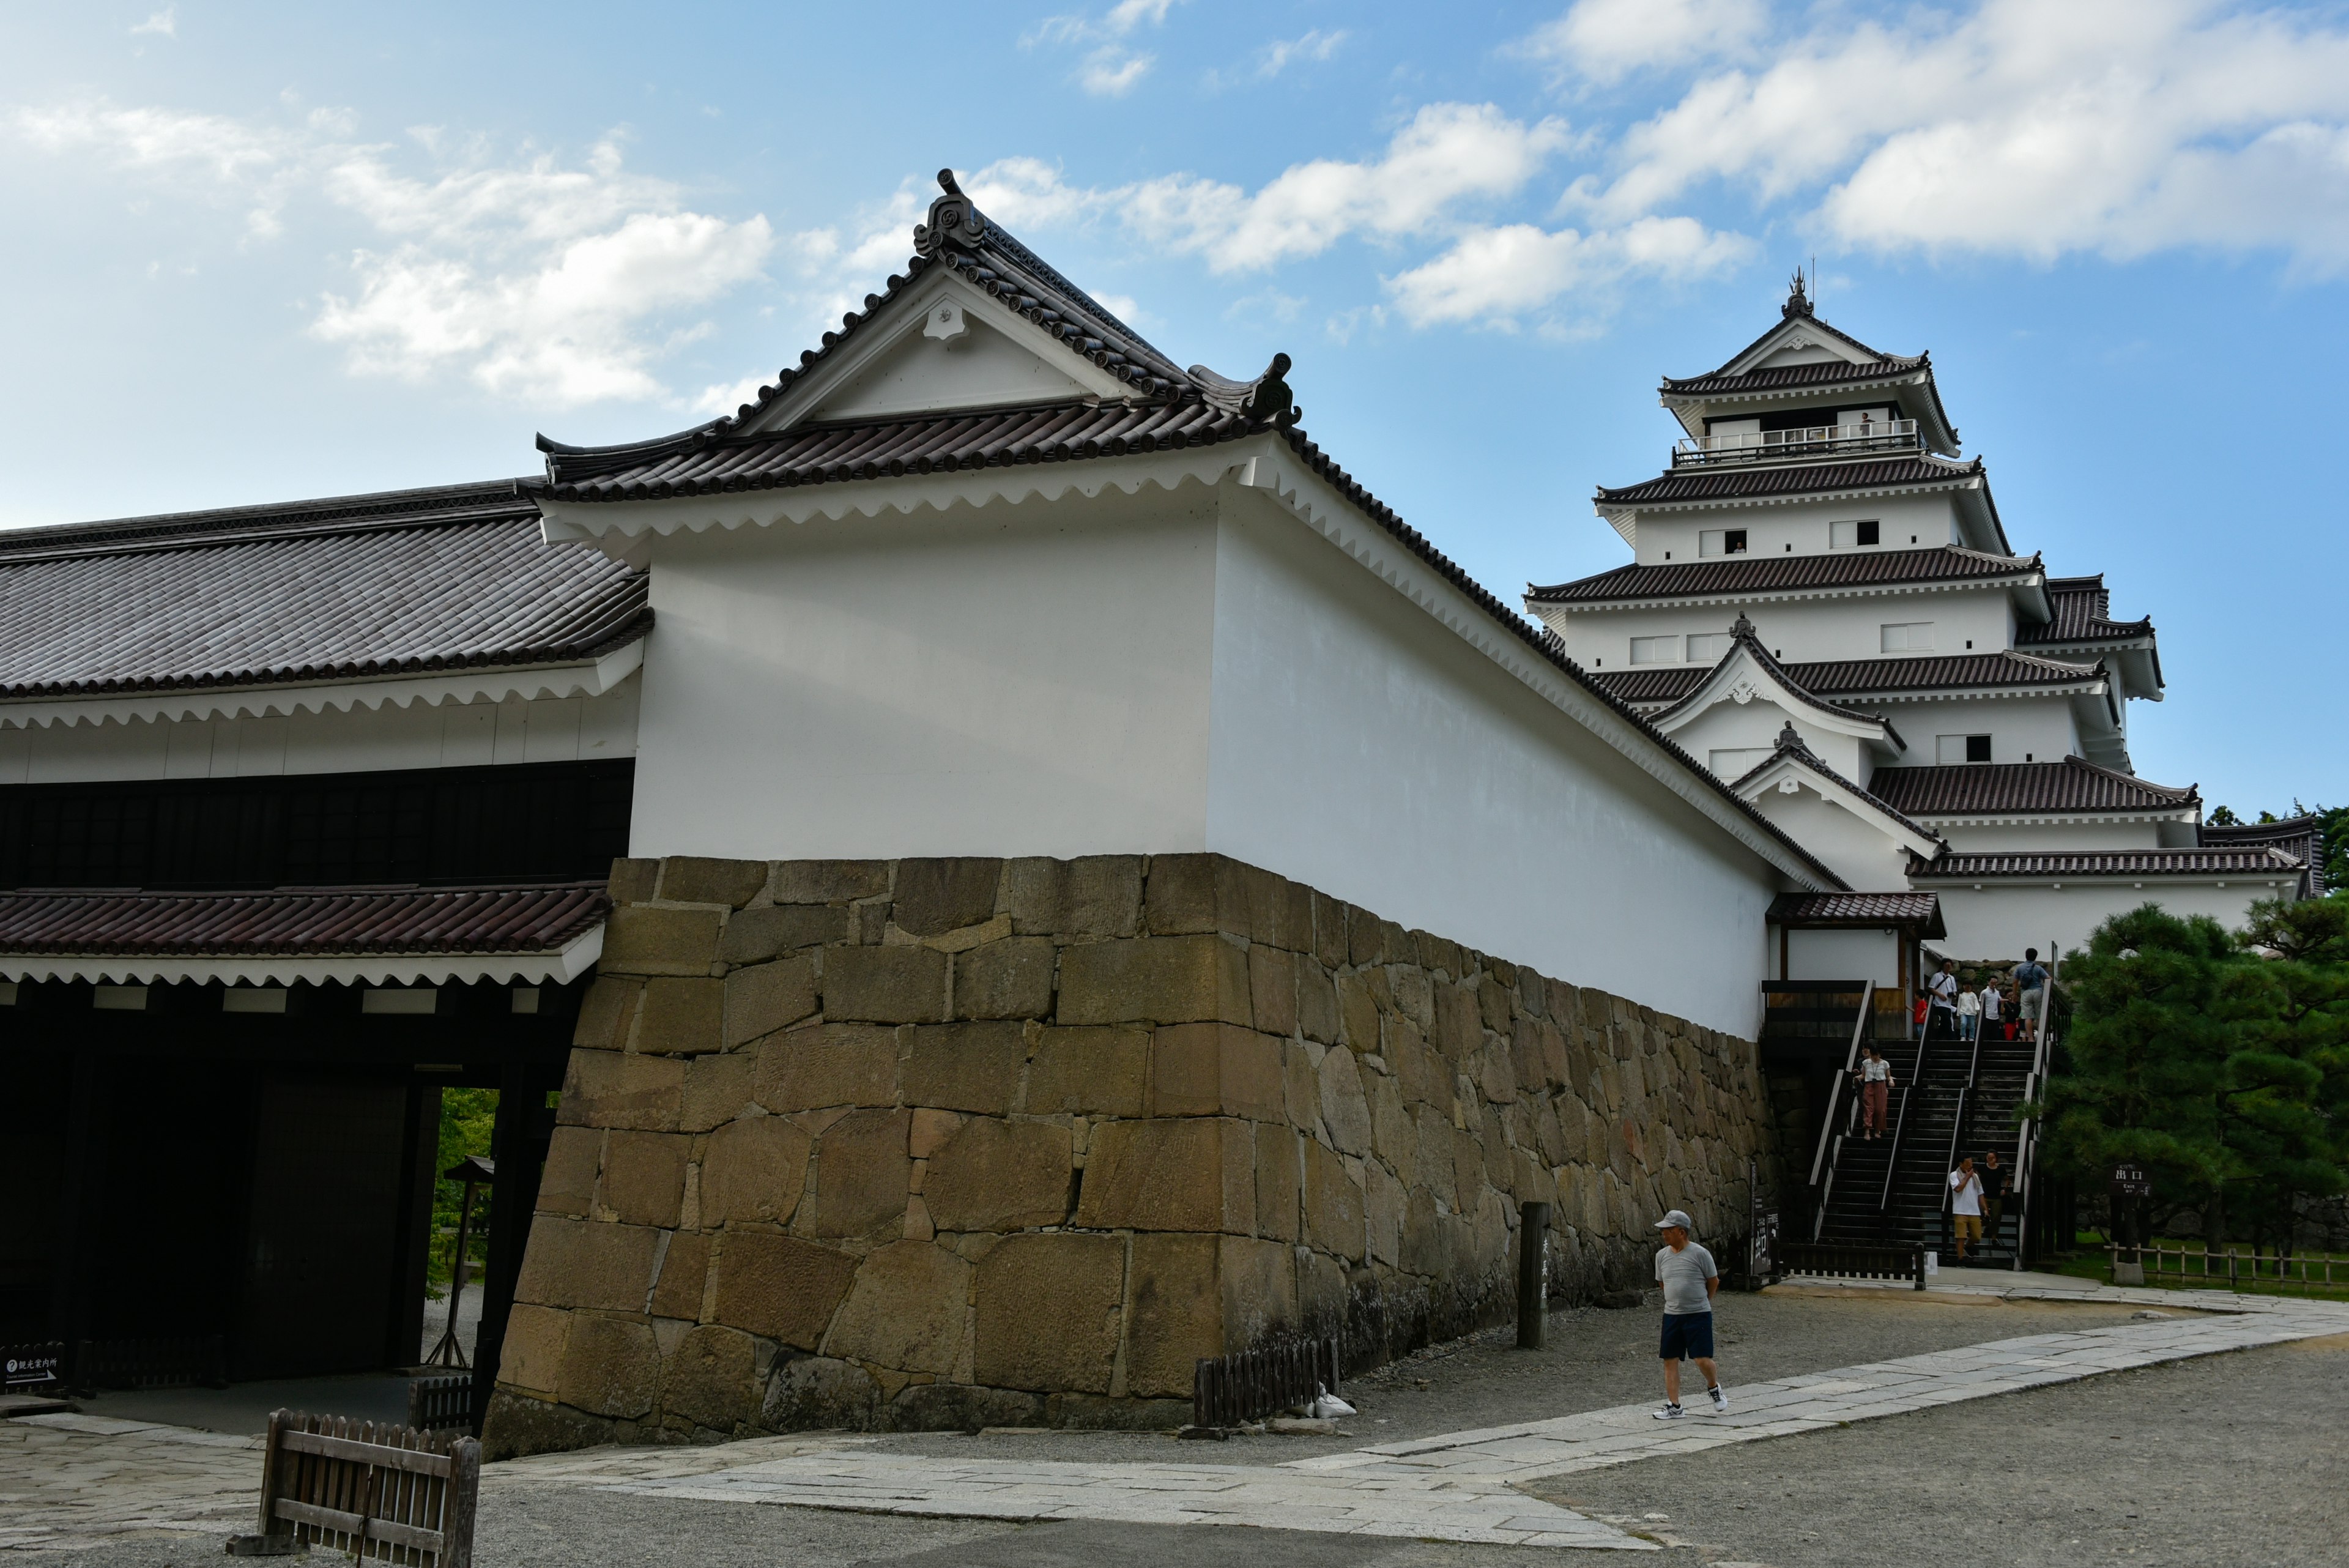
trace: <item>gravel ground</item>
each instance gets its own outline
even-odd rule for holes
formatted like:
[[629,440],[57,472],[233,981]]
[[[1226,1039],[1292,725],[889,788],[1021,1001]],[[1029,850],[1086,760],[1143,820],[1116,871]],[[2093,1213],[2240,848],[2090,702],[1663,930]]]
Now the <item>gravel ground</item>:
[[1997,1563],[2036,1568],[2101,1563],[2220,1568],[2341,1563],[2349,1528],[2349,1444],[2336,1395],[2349,1373],[2349,1334],[2152,1367],[1806,1435],[1561,1478],[1527,1489],[1554,1501],[1684,1544],[1651,1562],[1671,1568],[1733,1562],[1819,1568],[1878,1568],[1889,1559],[1920,1554],[1938,1563]]

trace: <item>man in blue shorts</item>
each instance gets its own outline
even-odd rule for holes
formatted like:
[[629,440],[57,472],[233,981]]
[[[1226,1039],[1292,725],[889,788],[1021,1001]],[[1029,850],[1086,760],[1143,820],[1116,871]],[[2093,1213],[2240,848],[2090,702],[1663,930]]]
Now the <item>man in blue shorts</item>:
[[1653,1415],[1660,1420],[1680,1419],[1685,1415],[1679,1402],[1680,1362],[1692,1359],[1705,1378],[1714,1412],[1725,1415],[1729,1407],[1715,1367],[1712,1299],[1720,1283],[1714,1261],[1708,1249],[1691,1241],[1692,1220],[1686,1212],[1673,1209],[1656,1225],[1667,1244],[1657,1252],[1654,1276],[1663,1288],[1663,1315],[1661,1346],[1667,1400]]

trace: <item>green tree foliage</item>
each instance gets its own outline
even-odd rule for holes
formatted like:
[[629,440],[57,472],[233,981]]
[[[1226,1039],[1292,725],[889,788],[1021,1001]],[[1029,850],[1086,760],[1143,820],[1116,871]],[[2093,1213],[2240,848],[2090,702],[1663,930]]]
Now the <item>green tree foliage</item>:
[[[428,1276],[437,1285],[450,1280],[454,1236],[462,1200],[462,1183],[438,1179],[438,1174],[471,1156],[488,1157],[500,1092],[491,1088],[449,1088],[442,1091],[433,1206],[434,1241]],[[477,1262],[485,1260],[492,1188],[477,1188],[469,1251]]]
[[2051,1080],[2044,1104],[2054,1158],[2093,1181],[2124,1160],[2147,1166],[2166,1207],[2200,1209],[2206,1235],[2223,1236],[2249,1222],[2253,1235],[2289,1236],[2295,1200],[2349,1189],[2349,900],[2312,902],[2275,900],[2255,906],[2247,929],[2236,937],[2205,916],[2181,919],[2148,904],[2106,921],[2064,967],[2073,1019],[2066,1069]]

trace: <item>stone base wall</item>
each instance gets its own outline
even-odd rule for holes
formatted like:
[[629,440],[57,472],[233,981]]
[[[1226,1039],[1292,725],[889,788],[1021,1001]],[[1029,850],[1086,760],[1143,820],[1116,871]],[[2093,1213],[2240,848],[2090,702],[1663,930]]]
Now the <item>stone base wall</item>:
[[819,1428],[901,1429],[1009,1425],[1176,1426],[1187,1416],[1193,1363],[1290,1330],[1340,1331],[1356,1366],[1513,1315],[1512,1251],[1520,1199],[1552,1201],[1552,1288],[1568,1300],[1646,1282],[1657,1216],[1680,1206],[1715,1241],[1743,1230],[1748,1157],[1770,1155],[1769,1113],[1750,1044],[1498,961],[1219,856],[864,862],[620,861],[602,968],[584,1009],[485,1435],[492,1453]]

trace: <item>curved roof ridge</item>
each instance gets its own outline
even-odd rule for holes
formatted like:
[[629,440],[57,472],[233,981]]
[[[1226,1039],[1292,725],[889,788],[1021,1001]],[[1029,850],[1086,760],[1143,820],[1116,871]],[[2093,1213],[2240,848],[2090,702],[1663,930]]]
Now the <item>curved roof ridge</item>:
[[1847,789],[1923,838],[1947,846],[1940,834],[1914,820],[1857,782],[1847,778],[1809,748],[1789,720],[1782,730],[1772,756],[1738,777],[1732,787],[1738,787],[1782,760],[1793,759]]
[[0,530],[0,564],[71,556],[110,555],[246,540],[494,522],[533,512],[532,504],[517,493],[518,479],[501,479],[426,487]]
[[1853,722],[1878,724],[1896,740],[1901,739],[1887,717],[1828,701],[1810,691],[1760,643],[1751,620],[1741,612],[1730,628],[1733,645],[1690,691],[1651,717],[1660,724],[1667,717],[1697,701],[1736,652],[1743,649],[1798,700],[1819,711]]

